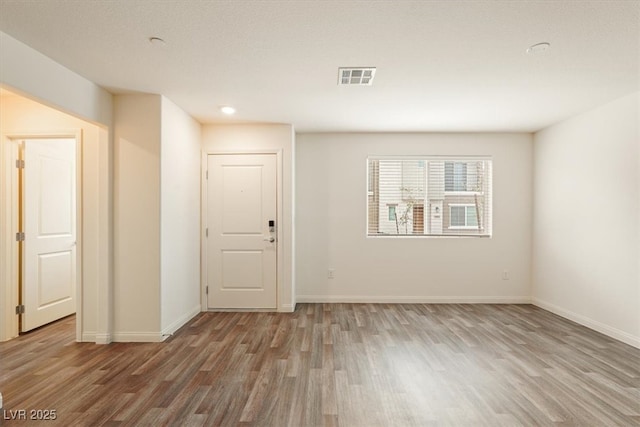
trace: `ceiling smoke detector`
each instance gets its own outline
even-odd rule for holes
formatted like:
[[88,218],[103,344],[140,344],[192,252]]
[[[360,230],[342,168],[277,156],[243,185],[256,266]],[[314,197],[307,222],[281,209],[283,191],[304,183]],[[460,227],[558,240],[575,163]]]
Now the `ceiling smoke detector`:
[[359,85],[370,86],[372,83],[375,75],[376,67],[350,67],[348,68],[339,68],[338,79],[338,85]]

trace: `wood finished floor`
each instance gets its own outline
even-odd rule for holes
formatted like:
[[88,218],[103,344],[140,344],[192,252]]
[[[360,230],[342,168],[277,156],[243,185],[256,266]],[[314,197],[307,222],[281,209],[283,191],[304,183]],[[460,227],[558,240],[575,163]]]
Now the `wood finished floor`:
[[105,425],[352,426],[553,426],[640,426],[640,351],[530,305],[336,304],[299,304],[295,313],[201,313],[164,343],[150,344],[118,343],[105,346],[75,342],[73,317],[0,345],[0,389],[4,397],[4,419],[17,409],[56,409],[56,421],[0,421],[4,425]]

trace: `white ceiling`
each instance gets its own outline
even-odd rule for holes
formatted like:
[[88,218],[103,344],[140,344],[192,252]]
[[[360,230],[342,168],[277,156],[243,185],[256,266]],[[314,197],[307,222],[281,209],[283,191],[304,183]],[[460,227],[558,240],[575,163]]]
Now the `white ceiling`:
[[[134,91],[163,94],[203,123],[235,121],[291,123],[300,131],[534,131],[621,96],[640,90],[640,1],[454,1],[318,1],[94,0],[0,0],[0,29],[114,93]],[[374,66],[378,68],[373,86],[344,87],[336,85],[339,66]],[[526,47],[539,42],[551,42],[551,49],[540,55],[526,55]],[[233,120],[222,116],[217,107],[228,104],[238,108]],[[148,41],[153,35],[165,39],[167,44],[158,48]]]

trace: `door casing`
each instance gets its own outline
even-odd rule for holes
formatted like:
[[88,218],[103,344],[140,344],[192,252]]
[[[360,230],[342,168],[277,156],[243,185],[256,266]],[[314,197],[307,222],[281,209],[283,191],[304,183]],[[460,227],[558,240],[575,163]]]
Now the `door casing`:
[[[206,234],[207,224],[207,177],[208,155],[236,155],[259,154],[276,154],[276,194],[278,195],[276,203],[276,238],[278,242],[284,242],[283,225],[283,197],[279,196],[283,194],[283,149],[265,149],[262,150],[203,151],[201,161],[201,243],[201,307],[202,311],[209,311],[206,289],[208,281],[207,260],[207,238]],[[283,308],[281,296],[283,295],[284,285],[283,275],[284,269],[284,257],[279,255],[276,262],[276,306],[277,311],[290,311]],[[283,248],[279,246],[278,250],[280,254]]]
[[4,222],[0,227],[8,232],[0,255],[4,264],[4,274],[1,278],[4,285],[0,284],[0,292],[4,297],[5,305],[2,310],[5,314],[3,319],[5,339],[19,336],[19,326],[18,317],[15,313],[15,308],[19,303],[18,273],[20,266],[18,262],[19,244],[14,237],[19,230],[19,177],[15,162],[19,159],[18,146],[21,140],[28,139],[71,138],[76,139],[76,235],[77,239],[76,258],[76,341],[82,342],[82,208],[82,129],[77,129],[46,132],[11,133],[2,135],[5,152],[3,168],[5,172],[3,178],[5,199],[3,212]]

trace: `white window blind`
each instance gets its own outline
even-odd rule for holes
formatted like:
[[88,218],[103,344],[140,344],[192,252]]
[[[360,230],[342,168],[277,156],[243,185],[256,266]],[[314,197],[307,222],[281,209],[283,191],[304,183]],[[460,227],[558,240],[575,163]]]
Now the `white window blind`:
[[368,218],[367,235],[372,236],[472,236],[487,237],[491,236],[492,228],[491,168],[492,164],[490,157],[437,157],[370,157],[367,162],[367,214]]

